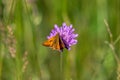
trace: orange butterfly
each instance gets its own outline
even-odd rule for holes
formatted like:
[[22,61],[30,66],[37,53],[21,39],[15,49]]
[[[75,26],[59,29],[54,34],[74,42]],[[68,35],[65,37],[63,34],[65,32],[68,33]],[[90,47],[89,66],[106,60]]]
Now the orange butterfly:
[[63,48],[65,48],[65,45],[60,37],[60,36],[57,32],[57,34],[49,39],[43,43],[44,46],[52,48],[54,50],[63,51]]

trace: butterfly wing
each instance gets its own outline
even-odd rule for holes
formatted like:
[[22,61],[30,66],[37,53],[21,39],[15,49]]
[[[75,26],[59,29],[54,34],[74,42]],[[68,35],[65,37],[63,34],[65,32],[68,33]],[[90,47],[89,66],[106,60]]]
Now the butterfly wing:
[[56,35],[52,37],[43,43],[43,45],[47,47],[51,47],[53,50],[57,50],[60,51],[61,50],[62,51],[65,46],[62,40],[59,35],[60,34],[56,34]]
[[62,52],[65,47],[65,45],[60,37],[59,38],[59,43],[60,49]]
[[54,37],[53,37],[49,39],[42,44],[47,47],[51,47],[53,45]]
[[52,44],[51,47],[53,50],[60,50],[59,39],[59,34],[55,34],[57,35],[55,36]]

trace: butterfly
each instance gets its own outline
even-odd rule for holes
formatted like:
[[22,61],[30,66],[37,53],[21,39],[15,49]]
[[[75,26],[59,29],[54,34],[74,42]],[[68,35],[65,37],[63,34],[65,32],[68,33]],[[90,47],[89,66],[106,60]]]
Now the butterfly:
[[65,47],[65,45],[58,32],[57,34],[44,42],[43,45],[44,46],[52,48],[53,50],[57,50],[61,52],[61,50],[62,52]]

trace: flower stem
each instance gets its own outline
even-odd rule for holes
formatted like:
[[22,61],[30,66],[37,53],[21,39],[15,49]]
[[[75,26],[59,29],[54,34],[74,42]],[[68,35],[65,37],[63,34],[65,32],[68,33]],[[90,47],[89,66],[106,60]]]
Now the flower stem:
[[62,65],[63,67],[62,59],[63,57],[61,52],[60,54],[60,80],[62,80],[63,76],[62,75],[62,69],[63,71]]

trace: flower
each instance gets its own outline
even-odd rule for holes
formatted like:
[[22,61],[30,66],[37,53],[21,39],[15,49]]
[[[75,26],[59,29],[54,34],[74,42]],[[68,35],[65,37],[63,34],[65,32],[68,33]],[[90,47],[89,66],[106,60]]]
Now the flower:
[[77,42],[77,40],[75,38],[79,35],[74,33],[75,29],[71,27],[73,26],[72,25],[68,26],[67,27],[66,23],[63,23],[61,27],[58,27],[55,23],[54,28],[55,29],[52,29],[49,36],[47,36],[47,39],[49,39],[54,36],[58,33],[60,36],[60,37],[62,40],[64,44],[66,49],[70,50],[70,48],[71,46],[76,44]]

